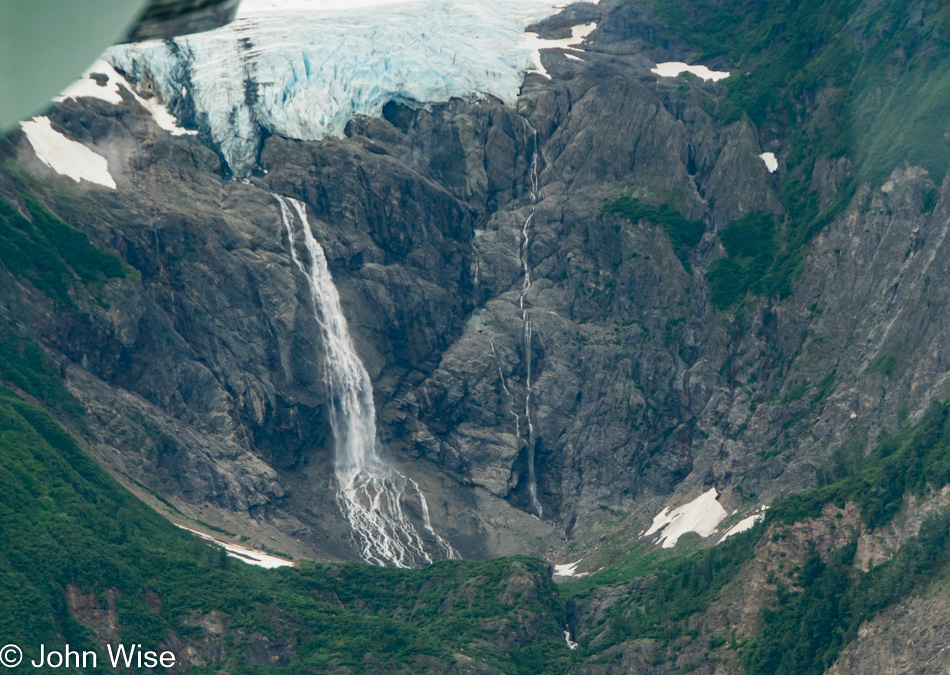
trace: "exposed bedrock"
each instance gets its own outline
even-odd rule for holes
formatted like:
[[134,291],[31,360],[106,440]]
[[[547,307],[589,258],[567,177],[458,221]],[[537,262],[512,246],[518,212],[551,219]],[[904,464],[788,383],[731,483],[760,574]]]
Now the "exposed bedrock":
[[[812,486],[815,466],[841,441],[875,437],[881,426],[916,414],[944,389],[948,371],[947,240],[950,191],[913,166],[899,167],[882,188],[861,187],[848,208],[812,242],[788,299],[749,301],[741,312],[714,309],[704,271],[725,253],[716,231],[756,210],[781,217],[782,171],[770,174],[758,154],[781,140],[743,120],[722,128],[709,115],[725,86],[690,78],[660,79],[649,70],[674,47],[648,47],[655,25],[628,10],[602,8],[580,62],[554,50],[541,55],[552,80],[529,74],[516,109],[490,98],[413,108],[391,102],[380,119],[356,118],[343,137],[308,143],[271,135],[262,143],[257,174],[246,182],[224,180],[218,153],[195,137],[168,135],[129,95],[119,107],[93,99],[69,100],[49,113],[54,125],[106,157],[119,188],[115,192],[77,186],[40,165],[20,132],[3,143],[2,156],[19,161],[46,183],[0,175],[0,194],[21,208],[26,189],[136,271],[132,278],[77,292],[73,308],[55,308],[37,291],[4,276],[0,314],[51,349],[88,412],[85,435],[96,455],[189,515],[319,559],[356,557],[335,497],[323,347],[303,276],[294,270],[273,192],[306,202],[314,235],[323,246],[357,350],[374,383],[380,438],[393,462],[428,495],[433,526],[467,557],[525,552],[557,558],[570,543],[593,550],[614,532],[637,533],[663,506],[684,503],[715,486],[725,509]],[[662,227],[606,214],[601,208],[623,190],[651,204],[666,204],[706,227],[700,243],[679,257]],[[533,330],[527,354],[522,311],[524,222],[530,211],[530,165],[537,151],[540,194],[525,253],[533,280],[524,301]],[[534,517],[528,492],[526,389],[530,362],[538,496],[545,518]],[[830,200],[849,168],[824,158],[814,189]],[[421,519],[421,504],[410,499],[405,507]],[[922,207],[927,194],[937,195],[927,214]]]

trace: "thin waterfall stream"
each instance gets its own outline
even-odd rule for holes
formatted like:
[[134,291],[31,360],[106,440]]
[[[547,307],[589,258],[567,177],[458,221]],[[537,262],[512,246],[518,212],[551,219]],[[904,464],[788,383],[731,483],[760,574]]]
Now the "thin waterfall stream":
[[[279,204],[293,262],[307,279],[316,320],[320,327],[326,352],[324,379],[330,394],[330,423],[334,438],[334,469],[339,488],[337,500],[344,516],[349,523],[362,559],[369,564],[414,567],[430,564],[434,558],[458,558],[457,552],[432,529],[426,498],[415,481],[405,476],[380,456],[376,432],[376,414],[371,380],[357,353],[341,306],[339,294],[330,274],[323,249],[313,236],[303,202],[274,194]],[[424,527],[436,550],[430,554],[424,540],[403,509],[403,499],[408,492],[415,494],[420,502]],[[295,231],[297,221],[310,262],[309,271],[297,253]]]
[[533,148],[529,171],[530,179],[530,196],[531,204],[530,211],[523,224],[520,255],[523,271],[523,280],[522,289],[519,299],[519,307],[522,315],[524,356],[526,377],[525,394],[525,412],[527,431],[527,452],[528,490],[532,505],[538,517],[542,516],[543,511],[537,496],[537,484],[535,462],[535,431],[531,413],[532,385],[531,356],[533,327],[525,301],[532,284],[529,257],[531,226],[536,213],[537,203],[540,197],[540,190],[538,169],[539,147],[538,131],[523,117],[527,130],[532,134]]

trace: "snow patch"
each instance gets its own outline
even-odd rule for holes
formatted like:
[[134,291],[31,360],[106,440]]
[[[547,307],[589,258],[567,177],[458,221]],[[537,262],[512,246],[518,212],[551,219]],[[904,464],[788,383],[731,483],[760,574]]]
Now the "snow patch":
[[59,174],[66,176],[78,183],[84,180],[112,189],[116,189],[116,184],[108,169],[108,163],[106,159],[80,143],[67,138],[61,133],[52,128],[50,120],[43,115],[20,124],[38,159]]
[[[78,80],[65,89],[61,94],[53,99],[56,102],[62,102],[68,99],[91,98],[96,98],[114,105],[121,104],[123,100],[119,92],[119,78],[111,76],[115,71],[110,65],[103,61],[97,60],[92,67],[83,73],[82,78]],[[103,86],[90,76],[94,73],[99,73],[107,76],[107,80]]]
[[230,543],[220,541],[204,533],[181,525],[176,526],[194,534],[205,540],[222,547],[226,550],[229,557],[235,558],[249,564],[269,569],[290,566],[294,566],[293,562],[259,551],[240,546]]
[[155,98],[144,99],[130,89],[138,102],[149,112],[159,127],[175,136],[192,135],[197,135],[197,131],[183,128],[179,126],[175,117]]
[[657,542],[664,548],[673,548],[681,536],[688,532],[695,532],[704,538],[714,533],[720,522],[727,517],[727,513],[717,501],[718,495],[716,488],[712,488],[694,500],[675,509],[664,509],[655,517],[651,526],[642,536],[649,536],[663,530]]
[[658,64],[650,71],[662,77],[675,77],[684,72],[688,72],[702,79],[715,82],[722,79],[729,77],[730,73],[722,71],[713,71],[705,66],[692,66],[682,62],[667,62]]
[[773,173],[777,170],[778,166],[778,161],[773,152],[765,152],[759,155],[759,156],[763,161],[765,163],[769,173]]
[[[123,100],[119,92],[120,86],[129,91],[139,104],[149,112],[159,127],[174,135],[196,135],[198,131],[185,129],[179,126],[176,119],[155,97],[145,99],[138,95],[124,78],[107,62],[99,59],[84,73],[82,78],[71,85],[53,100],[57,102],[86,97],[96,98],[115,105],[120,104]],[[92,77],[93,73],[107,77],[106,83],[102,86]]]
[[763,513],[757,513],[740,521],[728,530],[724,534],[717,543],[720,543],[731,536],[749,530],[760,520],[764,518]]
[[596,22],[571,27],[572,37],[553,40],[542,39],[537,33],[525,33],[524,43],[530,52],[534,71],[546,78],[552,79],[542,63],[540,53],[542,49],[567,49],[575,51],[582,51],[579,46],[597,27]]
[[580,578],[588,575],[590,573],[579,573],[575,570],[582,559],[578,559],[577,561],[570,563],[559,564],[554,565],[554,575],[556,576]]
[[580,62],[584,62],[584,59],[573,54],[564,54],[567,59]]

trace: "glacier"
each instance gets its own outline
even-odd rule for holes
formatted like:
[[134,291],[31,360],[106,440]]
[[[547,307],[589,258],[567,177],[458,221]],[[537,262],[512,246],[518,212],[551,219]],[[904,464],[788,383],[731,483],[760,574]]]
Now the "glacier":
[[526,26],[560,9],[549,0],[315,0],[246,0],[236,21],[218,30],[169,40],[120,45],[109,49],[104,58],[136,84],[152,86],[171,111],[194,111],[192,122],[218,149],[235,177],[252,174],[263,137],[270,133],[301,140],[316,140],[340,134],[355,115],[379,116],[389,100],[417,106],[460,98],[472,100],[489,95],[513,105],[527,71],[545,74],[538,55],[541,48],[569,48],[575,51],[595,26],[588,24],[567,40],[541,40],[525,31]]

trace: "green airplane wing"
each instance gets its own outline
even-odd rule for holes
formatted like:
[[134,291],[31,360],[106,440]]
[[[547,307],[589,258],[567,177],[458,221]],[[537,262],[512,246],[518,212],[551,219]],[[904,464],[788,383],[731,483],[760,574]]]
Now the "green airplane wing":
[[163,38],[211,29],[223,25],[233,19],[241,0],[106,0],[0,0],[0,132],[31,116],[82,74],[107,47],[118,42]]

